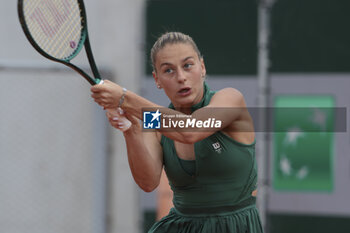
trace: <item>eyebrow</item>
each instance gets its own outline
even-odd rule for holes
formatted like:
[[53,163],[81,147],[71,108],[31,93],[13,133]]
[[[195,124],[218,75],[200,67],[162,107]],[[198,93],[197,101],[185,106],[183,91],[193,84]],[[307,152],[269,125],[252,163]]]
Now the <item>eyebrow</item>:
[[[194,59],[194,57],[192,56],[190,56],[185,58],[181,61],[184,62],[190,59]],[[168,65],[173,65],[171,63],[165,62],[166,63],[162,63],[160,66],[160,67]]]

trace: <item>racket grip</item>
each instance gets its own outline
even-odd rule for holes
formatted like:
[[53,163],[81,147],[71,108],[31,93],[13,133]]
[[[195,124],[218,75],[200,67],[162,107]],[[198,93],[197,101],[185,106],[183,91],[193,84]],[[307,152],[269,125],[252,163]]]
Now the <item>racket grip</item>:
[[113,117],[113,118],[117,117],[118,119],[118,123],[122,124],[121,125],[117,127],[120,131],[124,132],[130,128],[132,124],[125,116],[123,116],[124,113],[122,109],[120,108],[116,108],[118,109],[107,109],[107,110]]

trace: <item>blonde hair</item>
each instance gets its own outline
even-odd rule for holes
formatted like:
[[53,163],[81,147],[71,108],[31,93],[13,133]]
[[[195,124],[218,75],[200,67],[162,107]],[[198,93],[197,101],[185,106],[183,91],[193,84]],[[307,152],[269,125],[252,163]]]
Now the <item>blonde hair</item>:
[[190,36],[180,32],[167,32],[159,37],[152,47],[150,56],[152,65],[154,71],[156,71],[155,65],[156,61],[156,57],[157,53],[167,45],[170,44],[182,43],[186,44],[186,43],[191,45],[197,54],[199,59],[203,58],[196,44]]

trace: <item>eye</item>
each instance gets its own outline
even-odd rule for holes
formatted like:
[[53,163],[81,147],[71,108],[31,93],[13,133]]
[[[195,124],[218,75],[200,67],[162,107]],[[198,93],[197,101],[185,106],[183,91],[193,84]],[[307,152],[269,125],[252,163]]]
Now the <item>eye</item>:
[[192,67],[194,65],[191,63],[187,63],[184,65],[184,69],[185,67],[187,69]]
[[164,70],[164,73],[172,73],[173,71],[173,69],[169,68],[168,68]]

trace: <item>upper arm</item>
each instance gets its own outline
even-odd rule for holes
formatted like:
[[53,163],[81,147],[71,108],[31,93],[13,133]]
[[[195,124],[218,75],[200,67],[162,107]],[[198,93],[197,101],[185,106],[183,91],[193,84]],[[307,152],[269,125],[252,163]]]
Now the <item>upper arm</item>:
[[203,120],[210,118],[214,118],[222,122],[221,129],[225,128],[233,122],[238,119],[239,119],[246,107],[243,95],[237,90],[233,88],[226,88],[221,90],[214,94],[209,104],[204,107],[199,109],[192,114],[195,118]]
[[162,147],[160,141],[160,135],[158,132],[154,131],[149,131],[147,132],[142,132],[145,145],[154,163],[155,167],[155,171],[159,177],[160,180],[160,177],[163,165],[163,152]]
[[220,127],[208,130],[194,131],[187,133],[188,142],[193,143],[203,139],[218,131],[222,130],[231,125],[237,120],[241,118],[244,111],[246,111],[246,107],[243,95],[237,90],[233,88],[225,88],[215,93],[208,105],[195,111],[192,115],[192,117],[202,121],[209,119],[215,119],[215,122],[221,122]]
[[205,107],[203,108],[238,108],[245,107],[244,97],[243,97],[242,93],[237,90],[238,89],[230,88],[225,88],[221,90],[214,94],[209,104]]

